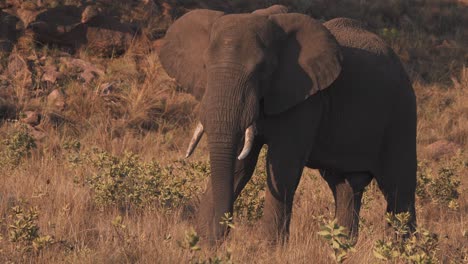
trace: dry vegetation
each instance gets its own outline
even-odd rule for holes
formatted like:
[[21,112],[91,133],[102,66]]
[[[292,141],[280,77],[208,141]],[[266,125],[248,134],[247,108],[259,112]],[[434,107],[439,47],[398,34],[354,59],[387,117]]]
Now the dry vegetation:
[[[369,186],[364,196],[360,238],[353,251],[347,251],[346,246],[328,246],[335,239],[326,236],[338,227],[323,225],[333,218],[333,199],[330,190],[316,171],[305,170],[296,198],[289,244],[282,246],[271,246],[254,236],[255,223],[261,214],[265,173],[261,161],[252,181],[236,205],[234,228],[227,240],[217,252],[199,248],[190,220],[196,199],[204,187],[209,170],[205,141],[190,160],[181,160],[196,115],[197,103],[194,98],[181,92],[160,66],[156,52],[146,46],[149,40],[139,40],[121,57],[105,58],[93,56],[84,49],[71,56],[54,47],[36,45],[29,49],[22,49],[20,40],[12,53],[0,56],[0,263],[331,263],[336,255],[345,252],[349,263],[381,263],[374,252],[402,252],[396,244],[384,237],[384,220],[385,202],[376,184]],[[246,1],[227,1],[235,10],[247,11],[279,2],[322,19],[345,16],[361,19],[390,43],[400,56],[413,80],[419,103],[418,152],[420,159],[417,209],[419,226],[431,232],[418,237],[409,253],[413,260],[393,260],[389,262],[433,263],[416,259],[426,254],[441,263],[468,263],[467,211],[467,170],[468,120],[468,45],[468,7],[461,1],[426,0],[358,1],[258,1],[256,5]],[[168,1],[172,5],[179,4],[191,8],[197,5],[197,1]],[[161,29],[152,21],[145,28],[150,35]],[[199,6],[210,6],[210,1],[199,1]],[[128,15],[140,16],[138,10]],[[50,81],[51,76],[56,76],[58,80]],[[60,4],[66,1],[49,1]]]

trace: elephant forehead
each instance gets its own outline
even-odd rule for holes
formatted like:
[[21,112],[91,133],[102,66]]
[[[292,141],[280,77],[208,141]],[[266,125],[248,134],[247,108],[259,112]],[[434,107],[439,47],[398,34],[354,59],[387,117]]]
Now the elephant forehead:
[[267,25],[268,21],[266,17],[256,16],[249,14],[233,14],[224,16],[217,20],[213,27],[213,32],[218,36],[226,34],[238,34],[239,36],[244,35],[248,33],[254,33],[265,27]]

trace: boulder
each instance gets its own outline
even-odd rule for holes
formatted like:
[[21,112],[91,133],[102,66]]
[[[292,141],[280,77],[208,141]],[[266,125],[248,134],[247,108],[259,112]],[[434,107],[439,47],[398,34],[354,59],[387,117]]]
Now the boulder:
[[63,93],[60,90],[56,89],[55,88],[47,97],[47,105],[50,110],[55,111],[62,111],[65,109],[66,105],[65,97]]
[[116,55],[121,55],[126,52],[132,43],[135,37],[135,32],[130,30],[124,25],[120,24],[116,24],[111,27],[103,27],[99,26],[93,27],[88,27],[86,35],[87,39],[86,50],[91,52],[93,54],[102,57],[112,57]]
[[47,65],[43,67],[43,74],[41,78],[41,81],[47,82],[52,84],[56,83],[57,80],[63,77],[63,73],[59,72],[56,66],[54,65]]
[[36,5],[30,2],[25,2],[20,5],[20,7],[16,9],[16,14],[22,22],[24,28],[27,28],[30,23],[36,20],[36,17],[44,10],[39,9]]
[[461,149],[459,145],[455,143],[445,140],[439,140],[425,147],[425,149],[424,153],[427,157],[431,159],[438,160],[444,157],[451,157],[453,156]]
[[87,83],[91,82],[96,77],[104,75],[105,72],[101,69],[89,62],[79,59],[68,57],[61,57],[60,59],[60,63],[64,65],[66,67],[70,69],[75,69],[79,71],[80,73],[80,77]]
[[44,44],[52,44],[67,47],[75,50],[85,43],[86,43],[86,28],[80,23],[82,8],[75,6],[65,5],[48,9],[37,15],[34,21],[29,24],[27,29],[33,32],[35,41]]
[[83,12],[81,17],[81,21],[86,27],[86,37],[87,41],[86,45],[86,49],[99,56],[106,57],[123,54],[132,43],[138,32],[132,25],[120,22],[119,18],[101,13],[101,9],[95,6],[87,6]]
[[41,114],[36,111],[25,111],[24,114],[24,116],[20,121],[26,124],[34,127],[35,126],[39,125],[41,118]]
[[28,125],[27,128],[29,132],[29,133],[36,141],[40,141],[46,137],[47,137],[47,134],[45,130],[39,126],[32,126]]

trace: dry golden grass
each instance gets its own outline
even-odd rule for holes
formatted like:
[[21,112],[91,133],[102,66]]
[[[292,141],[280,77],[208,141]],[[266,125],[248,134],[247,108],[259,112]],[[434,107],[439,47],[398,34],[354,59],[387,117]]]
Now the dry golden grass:
[[[0,79],[0,111],[4,104],[14,108],[4,119],[21,119],[21,113],[27,110],[36,110],[42,114],[41,124],[28,130],[35,137],[37,146],[15,166],[5,158],[7,144],[0,145],[0,234],[0,263],[186,263],[194,259],[207,259],[214,256],[225,257],[230,251],[233,263],[332,263],[331,249],[318,233],[323,218],[332,220],[334,208],[331,191],[316,171],[306,169],[296,196],[289,243],[282,246],[272,246],[255,236],[256,224],[244,218],[235,219],[235,228],[217,252],[204,248],[198,252],[191,252],[180,245],[192,225],[186,205],[169,210],[162,208],[154,201],[143,204],[143,208],[123,208],[117,205],[102,206],[96,203],[96,193],[86,179],[100,172],[99,168],[84,160],[93,157],[92,148],[99,148],[120,158],[128,151],[138,154],[142,161],[156,161],[163,166],[172,165],[183,156],[190,132],[196,120],[196,100],[189,95],[179,92],[176,83],[165,74],[158,61],[157,55],[137,44],[121,58],[106,59],[89,57],[84,50],[77,57],[103,67],[105,73],[87,84],[78,79],[79,73],[72,69],[65,69],[65,78],[52,85],[38,81],[33,70],[31,79],[22,71],[12,78]],[[419,103],[418,156],[426,162],[421,171],[432,169],[431,177],[437,177],[438,168],[453,164],[452,156],[467,163],[466,153],[456,154],[456,150],[466,150],[468,143],[468,71],[463,62],[467,47],[444,48],[429,61],[427,46],[437,45],[440,39],[449,39],[454,46],[465,38],[462,25],[445,34],[433,33],[437,43],[426,42],[427,29],[420,29],[420,35],[413,36],[404,25],[394,22],[402,33],[394,36],[382,34],[398,52],[412,76]],[[467,165],[455,170],[455,179],[461,181],[458,198],[454,198],[458,206],[437,203],[433,197],[417,200],[418,225],[440,235],[437,256],[440,263],[464,263],[468,262],[467,235]],[[374,183],[367,189],[361,214],[363,220],[359,240],[347,263],[379,263],[373,255],[374,242],[384,237],[384,224],[385,200]],[[33,222],[39,227],[39,236],[51,235],[54,242],[42,249],[28,249],[26,244],[11,241],[10,236],[14,222],[11,211],[13,206],[38,207],[38,220]],[[400,17],[399,1],[392,1],[393,5],[366,3],[369,1],[345,1],[356,8],[357,2],[381,13],[369,14],[350,8],[348,14],[368,19],[378,32],[393,17]],[[46,96],[57,87],[65,94],[66,107],[62,110],[48,107]],[[0,140],[8,139],[23,129],[21,122],[3,121],[0,125]],[[451,150],[434,154],[432,143],[443,140],[453,143]],[[208,160],[204,139],[191,160],[204,162]],[[31,51],[35,56],[61,57],[60,52],[44,48]],[[328,5],[325,18],[347,12],[337,3]],[[256,176],[261,183],[264,163],[260,163]],[[81,142],[80,151],[66,146],[74,142]],[[201,176],[194,185],[203,187],[207,179]],[[8,60],[1,60],[0,71],[7,68]],[[444,12],[459,15],[450,5]],[[27,59],[38,67],[42,65],[40,60]],[[385,13],[388,18],[381,19],[382,10],[391,10]],[[32,55],[18,52],[22,59]],[[303,6],[304,11],[314,14],[313,10]],[[445,28],[434,22],[436,30]],[[111,89],[104,92],[102,88],[110,85]],[[426,14],[422,21],[426,21],[431,14]],[[181,175],[192,169],[180,170]],[[73,161],[78,156],[83,162]],[[427,1],[429,6],[436,1]]]

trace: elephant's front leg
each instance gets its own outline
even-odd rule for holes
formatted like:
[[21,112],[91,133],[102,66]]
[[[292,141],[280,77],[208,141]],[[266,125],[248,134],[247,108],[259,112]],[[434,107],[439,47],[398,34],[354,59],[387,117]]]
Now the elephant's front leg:
[[289,227],[291,219],[294,196],[296,189],[298,185],[305,165],[315,142],[322,115],[322,98],[319,96],[313,96],[303,103],[283,114],[273,118],[266,120],[265,125],[266,130],[265,135],[268,146],[267,161],[267,181],[268,187],[266,193],[264,212],[260,229],[263,229],[267,239],[274,241],[287,239],[289,232]]
[[284,241],[289,235],[289,229],[292,211],[294,196],[296,190],[302,174],[305,162],[305,153],[299,156],[284,151],[281,147],[269,146],[267,157],[267,187],[265,200],[264,213],[262,220],[261,227],[266,239],[274,242],[279,241]]

